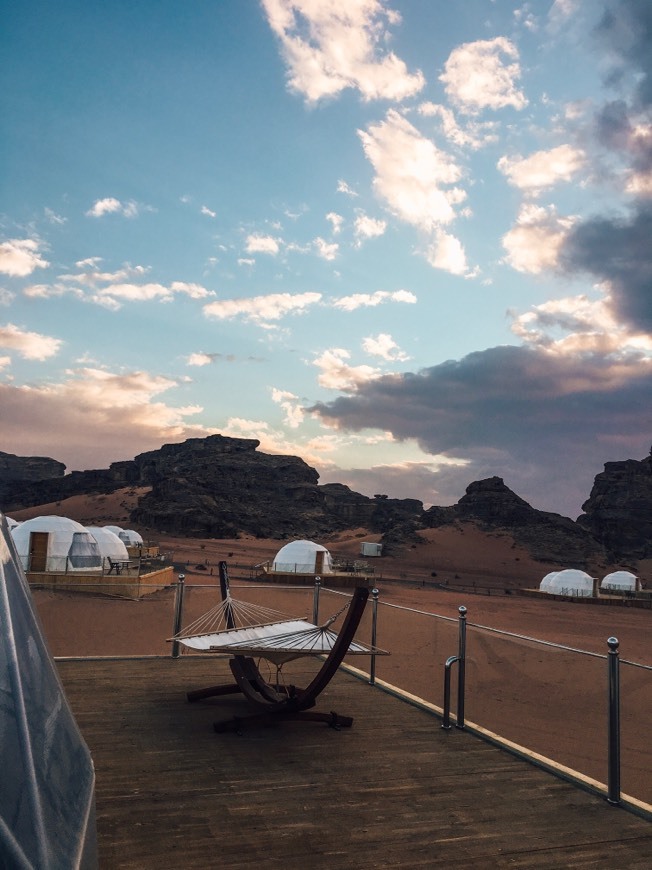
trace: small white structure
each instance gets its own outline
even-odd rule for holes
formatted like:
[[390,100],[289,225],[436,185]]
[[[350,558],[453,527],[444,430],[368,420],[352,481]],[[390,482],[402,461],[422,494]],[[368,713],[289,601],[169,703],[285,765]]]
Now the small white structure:
[[25,521],[10,531],[23,566],[26,571],[39,572],[54,572],[99,570],[102,566],[102,559],[97,542],[93,537],[80,523],[64,517],[54,516],[42,516]]
[[143,537],[136,531],[131,529],[121,530],[118,536],[124,543],[128,547],[137,547],[143,545]]
[[378,557],[382,556],[382,543],[366,542],[360,542],[360,555],[367,557]]
[[125,544],[116,534],[105,527],[94,527],[90,526],[85,528],[93,537],[97,543],[103,560],[109,559],[119,561],[127,561],[129,557]]
[[628,571],[620,570],[606,575],[603,579],[600,587],[601,591],[622,593],[625,592],[630,592],[634,593],[640,589],[640,583],[636,575]]
[[282,573],[328,574],[333,572],[332,559],[329,551],[323,546],[307,540],[297,540],[287,544],[278,551],[272,563],[272,571]]
[[590,575],[583,571],[578,569],[564,569],[557,572],[552,572],[546,575],[541,582],[540,586],[540,590],[548,593],[576,597],[592,597],[594,593],[594,580]]

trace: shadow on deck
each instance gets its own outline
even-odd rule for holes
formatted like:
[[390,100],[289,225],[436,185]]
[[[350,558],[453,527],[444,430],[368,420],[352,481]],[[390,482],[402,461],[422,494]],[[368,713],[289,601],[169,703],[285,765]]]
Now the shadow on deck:
[[[179,658],[57,661],[70,705],[95,762],[99,860],[103,870],[114,868],[293,868],[470,867],[477,868],[652,867],[652,824],[514,757],[466,732],[442,730],[439,719],[340,671],[318,700],[318,708],[354,715],[354,727],[337,732],[324,725],[287,722],[247,730],[243,735],[213,733],[212,722],[249,709],[237,696],[187,704],[186,690],[231,680],[227,660],[186,656]],[[310,662],[294,663],[288,679],[302,684],[312,672]]]

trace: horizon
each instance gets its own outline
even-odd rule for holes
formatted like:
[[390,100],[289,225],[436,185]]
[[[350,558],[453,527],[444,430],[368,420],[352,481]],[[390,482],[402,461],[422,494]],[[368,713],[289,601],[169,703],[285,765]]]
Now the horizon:
[[339,482],[368,497],[380,492],[442,506],[457,503],[470,482],[495,476],[535,508],[576,518],[603,464],[648,454],[652,430],[652,18],[647,0],[555,0],[546,4],[461,0],[453,9],[441,0],[350,0],[339,5],[292,0],[184,4],[119,0],[104,8],[67,0],[53,6],[28,0],[8,7],[0,40],[3,194],[0,216],[0,451],[58,459],[69,471],[100,469],[169,443],[216,434],[259,440],[261,452],[298,456],[320,473],[320,483]]

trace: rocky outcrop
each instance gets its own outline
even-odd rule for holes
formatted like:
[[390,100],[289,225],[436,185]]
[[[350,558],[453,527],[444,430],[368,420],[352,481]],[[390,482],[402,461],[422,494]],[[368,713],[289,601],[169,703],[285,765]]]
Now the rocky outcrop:
[[578,519],[578,523],[592,534],[605,548],[611,558],[635,560],[652,557],[652,454],[641,460],[628,460],[606,463],[603,472],[596,476],[589,498],[582,506],[583,513]]
[[8,500],[15,488],[22,489],[27,484],[38,481],[53,479],[59,481],[63,478],[66,466],[62,463],[47,457],[22,457],[0,451],[0,504]]
[[517,543],[525,547],[535,559],[547,562],[556,562],[568,568],[585,568],[589,562],[602,556],[602,548],[588,530],[578,525],[570,519],[554,513],[536,510],[507,487],[499,476],[471,483],[457,505],[450,508],[432,508],[426,512],[426,525],[433,527],[453,522],[473,522],[486,531],[507,531]]

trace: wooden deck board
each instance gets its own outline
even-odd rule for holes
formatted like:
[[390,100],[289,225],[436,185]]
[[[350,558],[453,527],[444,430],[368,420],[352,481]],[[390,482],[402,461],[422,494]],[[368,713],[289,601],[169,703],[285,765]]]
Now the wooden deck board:
[[[318,708],[354,715],[354,727],[335,731],[322,724],[286,722],[246,730],[243,735],[213,733],[212,722],[249,709],[237,696],[187,704],[185,691],[231,679],[226,660],[187,656],[177,659],[61,661],[58,665],[72,708],[95,761],[98,838],[101,870],[174,866],[186,868],[345,868],[420,867],[529,868],[592,867],[649,868],[652,864],[652,824],[554,777],[462,731],[443,731],[437,718],[340,672],[319,699]],[[297,682],[305,681],[305,664],[294,664]]]

